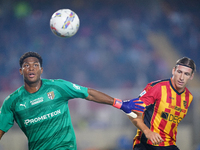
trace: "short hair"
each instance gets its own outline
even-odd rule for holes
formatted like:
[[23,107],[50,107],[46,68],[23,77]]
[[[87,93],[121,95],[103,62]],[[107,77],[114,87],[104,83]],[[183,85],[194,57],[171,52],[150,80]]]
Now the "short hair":
[[192,69],[192,73],[194,73],[196,70],[196,66],[193,60],[187,57],[182,57],[184,58],[179,58],[181,59],[177,60],[175,68],[178,66],[176,65],[180,65],[188,67]]
[[22,55],[19,60],[19,64],[21,68],[22,67],[22,63],[23,65],[25,59],[29,57],[36,57],[39,61],[41,68],[42,66],[42,62],[43,62],[42,58],[38,53],[34,52],[30,52],[32,51],[28,52],[27,52]]

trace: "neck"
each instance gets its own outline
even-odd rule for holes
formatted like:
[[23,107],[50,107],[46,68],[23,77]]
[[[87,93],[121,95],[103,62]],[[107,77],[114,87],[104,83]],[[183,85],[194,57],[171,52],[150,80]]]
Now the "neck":
[[38,91],[40,88],[42,84],[42,81],[40,80],[37,82],[33,83],[29,83],[25,82],[24,86],[26,90],[30,93],[34,93]]
[[172,76],[171,81],[171,82],[174,88],[180,93],[184,91],[186,89],[184,88],[177,88],[175,84],[173,79],[174,79]]

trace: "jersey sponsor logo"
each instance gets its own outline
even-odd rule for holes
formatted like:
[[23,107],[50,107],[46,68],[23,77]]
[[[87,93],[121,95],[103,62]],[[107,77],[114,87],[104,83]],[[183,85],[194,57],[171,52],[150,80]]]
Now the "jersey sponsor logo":
[[145,90],[141,92],[139,96],[140,97],[142,97],[145,93],[146,95],[146,90]]
[[41,98],[38,98],[34,100],[30,101],[31,105],[33,105],[43,102],[43,97],[39,97]]
[[38,122],[43,121],[48,119],[52,119],[51,118],[56,116],[60,114],[61,114],[61,110],[59,110],[61,109],[57,110],[48,114],[42,115],[42,116],[31,119],[26,119],[24,122],[24,124],[28,126]]
[[53,100],[55,97],[54,91],[50,91],[52,92],[47,93],[49,99]]
[[24,104],[20,104],[20,106],[22,106],[26,108],[26,101]]
[[79,88],[81,87],[75,84],[73,84],[73,87],[78,90],[82,90]]
[[182,107],[175,106],[171,106],[173,105],[169,104],[169,108],[176,110],[176,111],[186,113],[186,110],[181,108]]
[[180,122],[183,118],[176,115],[171,114],[166,112],[162,112],[161,117],[166,120],[174,123],[179,124]]

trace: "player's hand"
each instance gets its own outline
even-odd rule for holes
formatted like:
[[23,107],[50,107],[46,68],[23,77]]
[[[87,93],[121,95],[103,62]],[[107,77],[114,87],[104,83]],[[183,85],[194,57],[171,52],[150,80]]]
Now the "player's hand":
[[157,133],[150,130],[146,131],[144,133],[147,139],[148,139],[153,143],[151,144],[155,145],[159,144],[164,141],[160,135],[160,134]]
[[126,100],[128,101],[123,101],[122,105],[120,109],[122,109],[124,112],[129,113],[133,111],[140,112],[140,113],[144,112],[145,108],[143,105],[142,107],[143,103],[144,102],[140,101],[137,97],[136,99]]
[[114,99],[114,101],[113,106],[122,110],[128,115],[134,118],[138,117],[136,116],[138,115],[131,111],[141,112],[140,113],[144,112],[145,108],[143,105],[142,107],[143,103],[144,102],[140,101],[137,97],[137,99],[133,99],[125,101],[123,101],[119,99]]

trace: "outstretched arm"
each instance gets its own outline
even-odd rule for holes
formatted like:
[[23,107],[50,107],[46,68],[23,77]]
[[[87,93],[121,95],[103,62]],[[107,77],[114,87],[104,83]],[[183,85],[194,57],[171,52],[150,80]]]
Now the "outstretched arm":
[[1,139],[5,132],[1,130],[0,131],[0,139]]
[[136,112],[138,117],[136,118],[129,117],[129,118],[134,125],[143,132],[147,139],[149,139],[155,146],[155,144],[159,144],[164,141],[158,133],[152,131],[145,125],[143,121],[142,116],[141,114]]
[[110,96],[99,91],[92,89],[89,88],[88,90],[88,94],[89,94],[87,98],[85,99],[99,103],[112,105],[114,100],[115,99]]
[[88,93],[89,93],[88,97],[85,99],[99,103],[108,104],[113,106],[117,108],[122,110],[128,115],[135,118],[136,117],[138,116],[134,113],[131,111],[143,112],[145,108],[142,106],[143,102],[138,100],[139,99],[134,99],[126,101],[123,101],[119,99],[114,98],[106,94],[96,90],[92,89],[88,89]]

